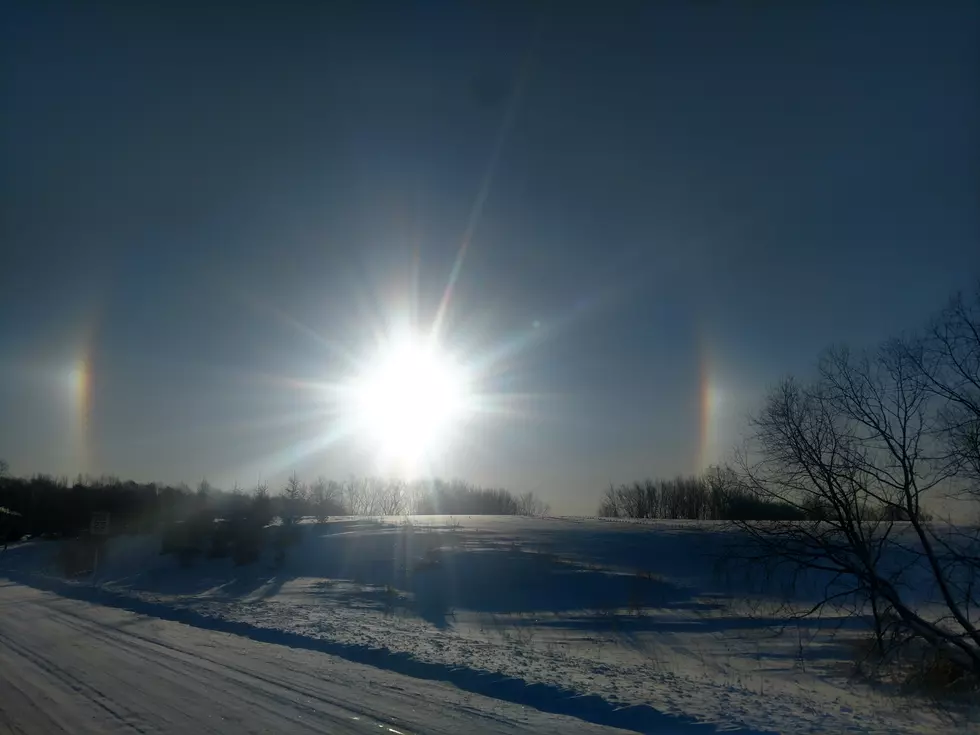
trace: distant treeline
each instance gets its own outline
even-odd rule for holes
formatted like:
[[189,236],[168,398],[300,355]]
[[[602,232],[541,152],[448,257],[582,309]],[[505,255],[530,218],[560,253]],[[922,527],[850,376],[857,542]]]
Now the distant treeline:
[[[603,497],[598,510],[600,516],[618,518],[753,521],[793,521],[804,520],[823,521],[831,519],[834,510],[830,505],[815,498],[810,498],[800,504],[791,504],[760,496],[748,489],[732,469],[713,467],[701,475],[654,480],[650,479],[608,488]],[[883,506],[879,508],[866,507],[861,510],[866,517],[889,521],[906,521],[908,516],[891,506]],[[932,519],[930,514],[921,509],[920,514],[924,520]]]
[[599,516],[645,519],[737,520],[804,520],[808,514],[790,505],[775,502],[757,497],[742,487],[734,473],[721,468],[711,468],[702,475],[643,481],[609,487],[602,498],[598,511]]
[[321,520],[338,515],[401,515],[405,514],[492,515],[542,515],[549,509],[531,493],[516,495],[504,489],[483,488],[458,480],[433,480],[410,482],[362,477],[341,482],[320,478],[308,484],[293,475],[283,487],[271,489],[265,484],[250,490],[222,490],[203,480],[195,490],[187,486],[123,481],[114,477],[79,477],[75,481],[44,475],[22,478],[0,473],[0,542],[29,535],[72,536],[88,528],[93,512],[110,512],[112,533],[150,532],[193,518],[229,518],[247,515],[266,524],[278,517],[285,521],[310,515]]

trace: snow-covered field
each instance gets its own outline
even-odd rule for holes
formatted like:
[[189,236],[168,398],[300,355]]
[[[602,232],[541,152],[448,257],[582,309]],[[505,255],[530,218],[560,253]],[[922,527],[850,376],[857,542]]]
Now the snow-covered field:
[[716,525],[679,522],[637,524],[590,520],[472,516],[333,520],[325,524],[303,523],[300,541],[278,565],[269,550],[258,564],[236,568],[229,559],[201,559],[190,569],[180,569],[172,556],[159,556],[159,539],[145,536],[113,539],[95,579],[68,583],[53,578],[53,542],[23,543],[0,556],[0,575],[67,596],[271,643],[328,654],[418,679],[447,682],[469,693],[599,724],[643,732],[689,733],[715,729],[788,733],[920,733],[949,731],[950,724],[931,711],[849,679],[859,637],[867,636],[861,620],[826,617],[819,621],[776,620],[760,611],[772,610],[771,599],[742,585],[737,570],[718,571],[732,533]]

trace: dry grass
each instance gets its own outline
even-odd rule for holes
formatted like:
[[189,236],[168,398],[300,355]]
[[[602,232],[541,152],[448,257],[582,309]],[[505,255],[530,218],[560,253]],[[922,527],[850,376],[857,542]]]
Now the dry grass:
[[942,652],[931,652],[919,660],[917,665],[909,668],[900,686],[904,693],[923,696],[935,700],[958,700],[964,698],[972,699],[980,695],[980,676],[969,672]]
[[960,725],[967,721],[975,721],[980,715],[980,676],[966,669],[946,652],[934,649],[921,640],[915,638],[886,642],[882,648],[873,635],[854,640],[853,675],[875,686],[884,687],[908,702],[916,701],[930,708],[950,723]]

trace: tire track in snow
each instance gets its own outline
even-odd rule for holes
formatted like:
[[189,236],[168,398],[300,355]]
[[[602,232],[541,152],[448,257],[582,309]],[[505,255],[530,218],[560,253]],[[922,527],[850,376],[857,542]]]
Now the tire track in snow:
[[[44,733],[233,733],[309,731],[362,735],[366,733],[452,735],[464,732],[492,732],[513,735],[561,732],[565,735],[612,733],[617,731],[561,715],[556,715],[463,691],[443,682],[411,677],[313,651],[202,628],[53,594],[17,584],[0,585],[0,735]],[[13,671],[18,686],[5,686]]]
[[[193,654],[120,630],[109,632],[96,624],[68,622],[68,615],[61,614],[64,624],[95,640],[99,640],[115,648],[125,649],[127,655],[139,659],[141,667],[166,671],[173,675],[175,682],[191,680],[197,685],[197,691],[215,689],[222,680],[234,683],[237,687],[246,690],[242,693],[229,689],[222,690],[225,695],[232,698],[237,705],[258,708],[272,718],[285,720],[291,730],[302,729],[314,732],[322,732],[322,723],[284,712],[283,706],[295,711],[299,704],[296,700],[279,695],[268,688],[255,685],[250,679],[264,680],[248,670],[215,661],[200,653]],[[350,718],[334,717],[318,711],[319,715],[329,717],[335,726],[344,726]],[[176,665],[164,662],[160,655],[180,664]],[[261,700],[271,700],[280,707],[270,706]],[[141,649],[152,647],[157,655]],[[133,640],[121,642],[122,635]],[[76,616],[69,616],[77,621],[82,619]],[[132,645],[134,640],[139,641],[139,645]],[[338,703],[329,703],[336,707]]]
[[[125,630],[114,630],[110,633],[104,628],[86,621],[83,617],[58,611],[65,625],[114,646],[121,644],[117,636],[123,636],[136,645],[126,645],[127,652],[151,666],[164,669],[182,678],[192,678],[203,687],[214,686],[214,677],[232,680],[253,694],[271,698],[288,707],[307,706],[297,700],[304,698],[366,719],[373,719],[374,715],[366,709],[352,707],[350,702],[327,696],[322,690],[298,686],[295,680],[266,676],[255,671],[212,658],[200,652],[192,654],[182,650]],[[240,703],[260,707],[271,715],[282,717],[281,710],[263,705],[254,698],[231,693]],[[306,718],[290,718],[290,725],[320,732],[320,727]],[[322,710],[316,710],[317,716],[326,716],[338,724],[345,725],[351,718],[345,714],[339,717],[330,715]],[[253,679],[293,693],[296,697],[284,697],[268,687],[254,685]],[[185,668],[164,663],[159,655],[182,664]],[[198,674],[198,670],[207,671],[207,675]],[[140,649],[149,649],[158,655]],[[201,666],[204,661],[209,666]],[[232,672],[238,676],[228,676]]]
[[15,642],[8,636],[0,632],[0,645],[6,648],[52,677],[56,679],[73,691],[81,695],[108,715],[119,724],[136,733],[146,733],[146,730],[140,727],[131,721],[135,713],[123,714],[112,704],[119,704],[101,691],[67,669],[60,666],[53,660],[37,652],[26,648]]

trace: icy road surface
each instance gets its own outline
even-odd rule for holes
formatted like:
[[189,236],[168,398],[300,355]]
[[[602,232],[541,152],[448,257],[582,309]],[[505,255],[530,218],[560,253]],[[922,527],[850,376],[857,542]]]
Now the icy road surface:
[[624,732],[467,693],[447,684],[415,679],[315,652],[264,643],[70,599],[0,580],[0,733],[291,733],[314,732],[345,733],[609,733]]

